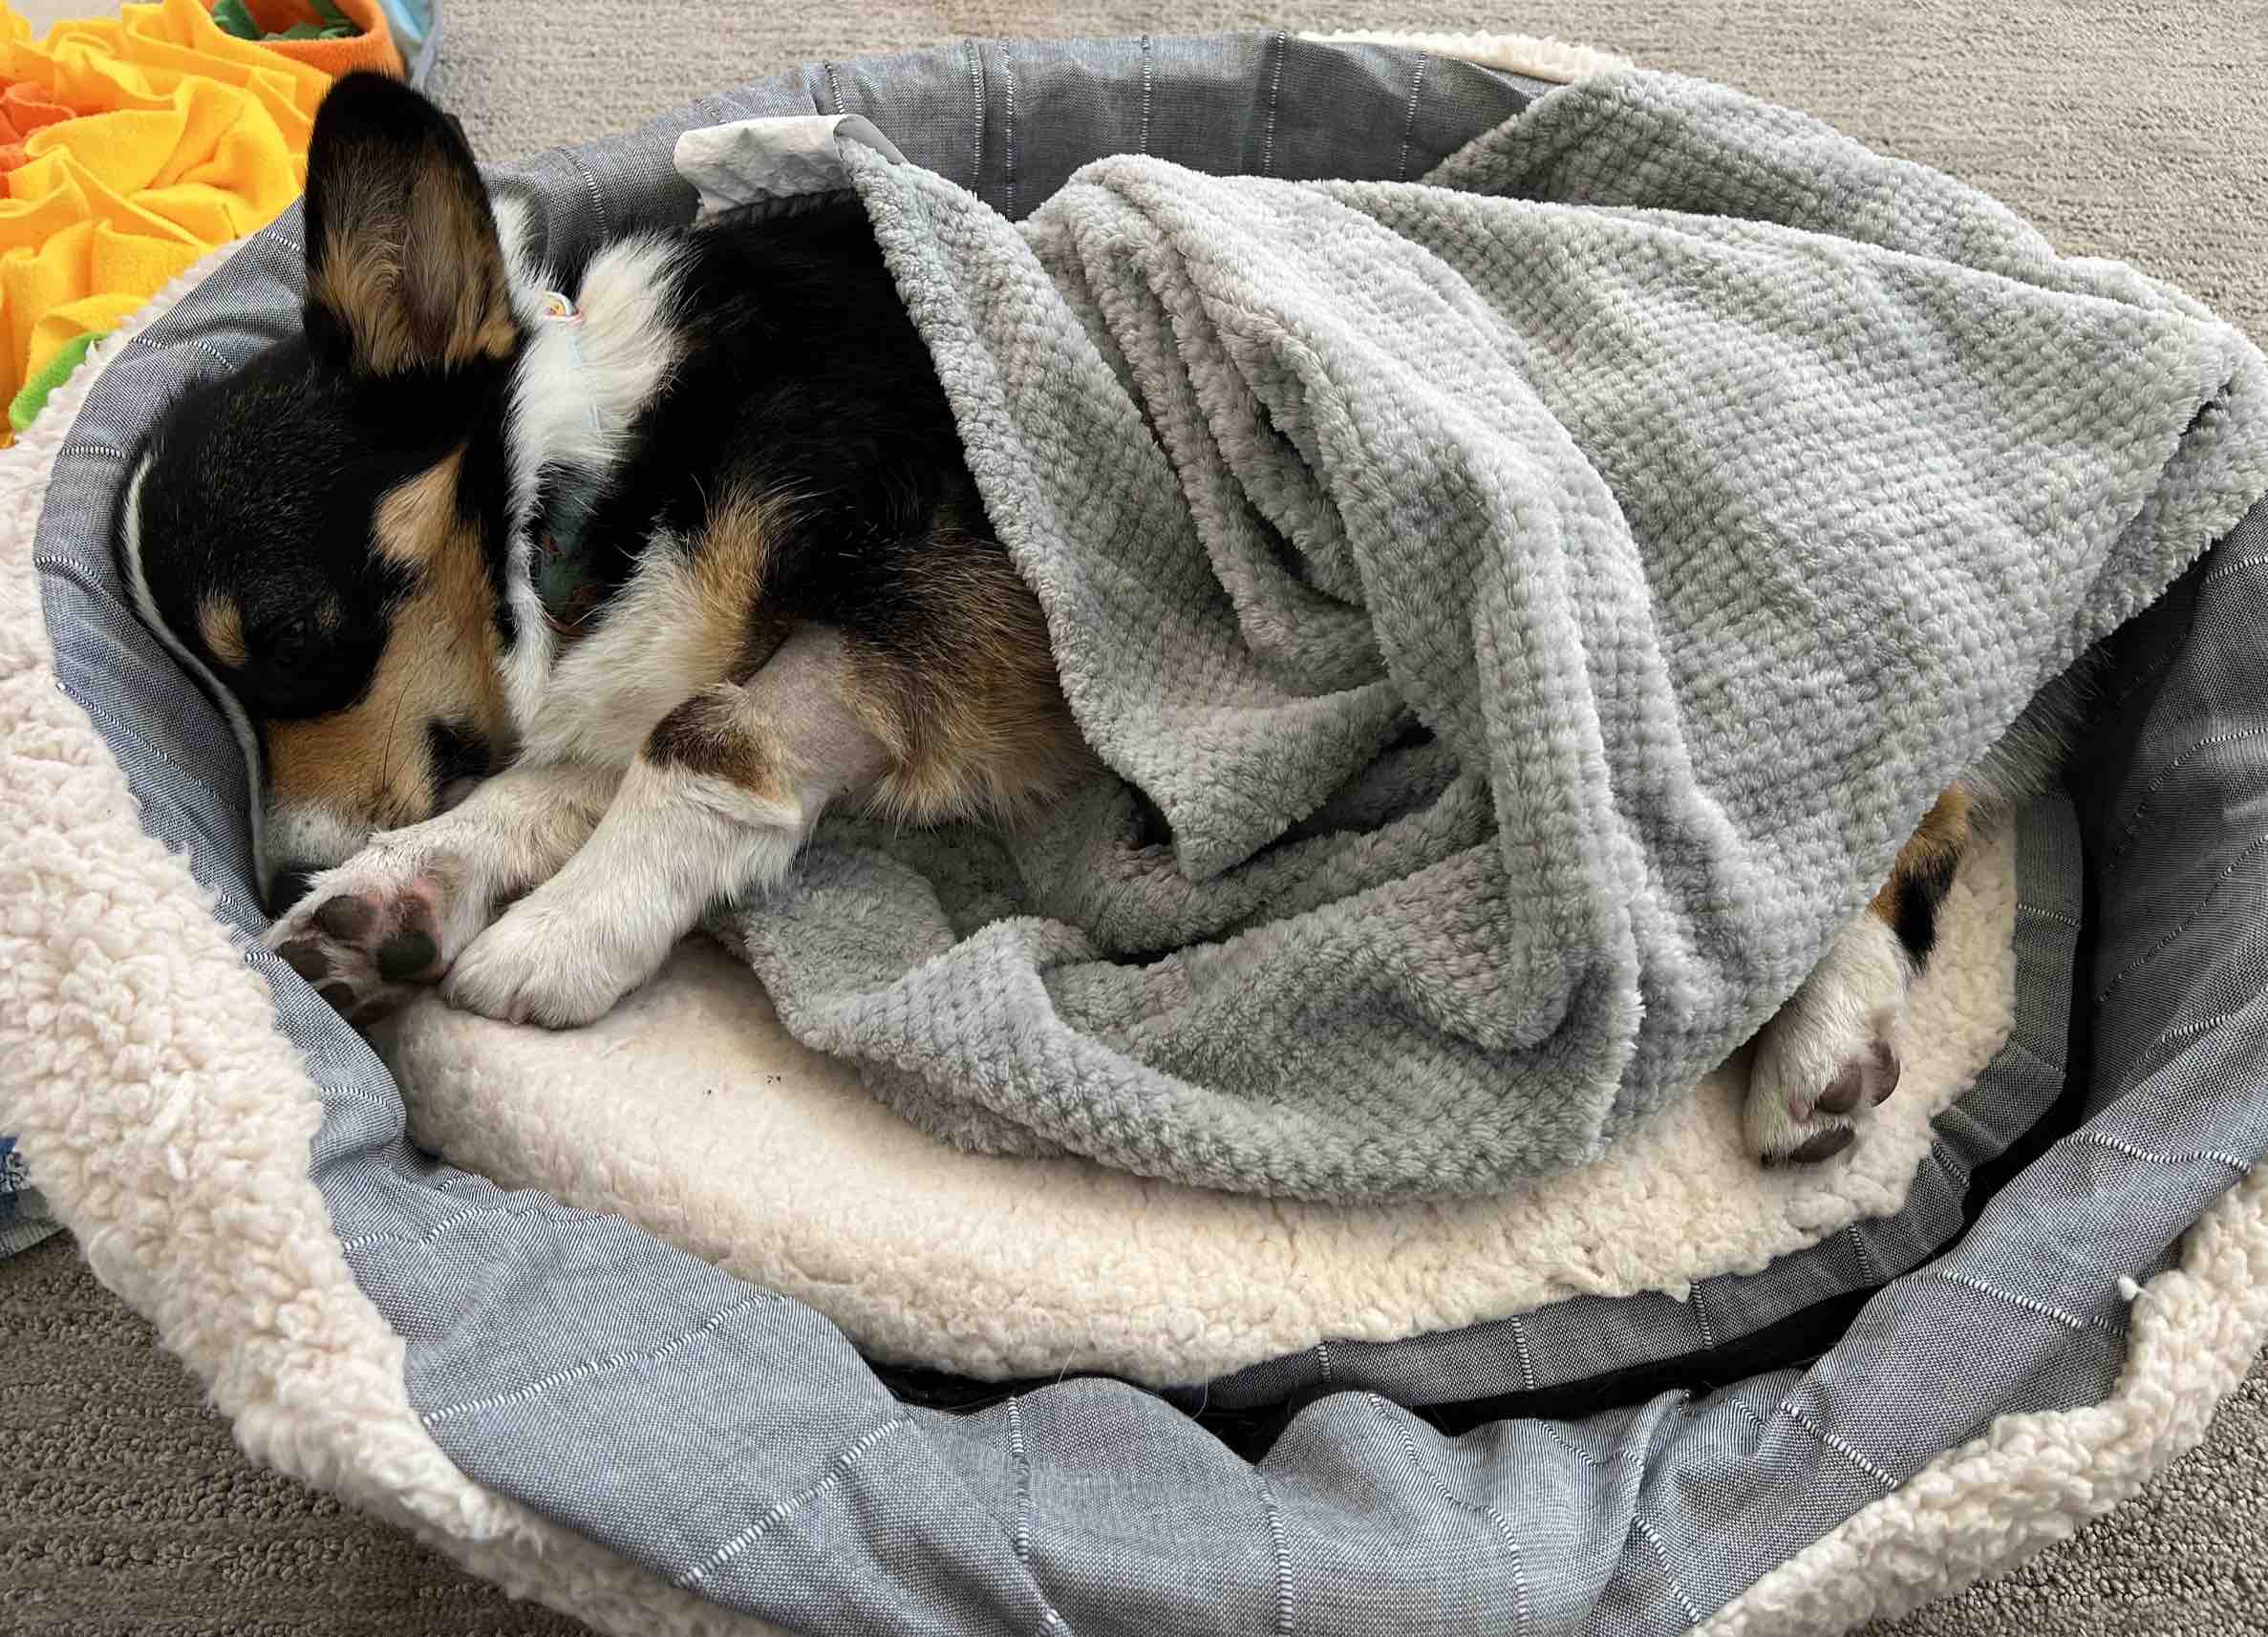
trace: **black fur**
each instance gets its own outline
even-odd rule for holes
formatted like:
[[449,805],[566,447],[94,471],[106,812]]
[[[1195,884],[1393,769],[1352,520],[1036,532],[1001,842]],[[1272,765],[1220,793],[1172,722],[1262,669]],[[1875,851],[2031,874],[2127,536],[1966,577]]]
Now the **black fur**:
[[495,748],[478,730],[462,722],[437,720],[427,726],[437,793],[460,779],[481,779],[496,772]]
[[[509,483],[503,430],[516,355],[443,369],[411,367],[383,377],[358,369],[338,323],[313,301],[303,308],[301,332],[267,347],[231,375],[191,386],[168,408],[152,436],[140,495],[143,568],[159,618],[242,700],[254,720],[317,717],[352,704],[365,690],[389,636],[389,607],[404,588],[401,572],[377,556],[373,529],[378,501],[389,490],[462,447],[459,506],[478,530],[508,642],[510,612],[505,597]],[[428,101],[381,75],[346,76],[322,104],[311,148],[304,226],[311,264],[329,241],[326,176],[349,164],[365,187],[396,181],[407,199],[410,154],[435,156],[477,197],[479,175],[459,128]],[[203,641],[195,612],[215,595],[242,609],[249,661],[228,667]]]
[[[286,719],[319,715],[350,705],[366,687],[389,634],[387,608],[404,587],[401,572],[375,552],[374,513],[382,496],[461,444],[466,451],[460,500],[489,544],[489,573],[502,588],[508,482],[503,448],[506,367],[376,380],[325,366],[303,336],[267,347],[233,375],[191,387],[171,405],[153,436],[139,497],[141,536],[162,549],[144,549],[142,566],[160,617],[257,716]],[[242,608],[249,662],[231,668],[203,643],[196,609],[216,595]]]
[[1934,861],[1927,868],[1903,876],[1898,884],[1897,910],[1894,930],[1917,970],[1925,967],[1936,944],[1937,915],[1958,868],[1958,857],[1949,853]]
[[942,550],[999,552],[999,546],[954,528],[983,515],[934,367],[899,299],[860,204],[845,197],[793,213],[716,225],[681,234],[674,319],[682,338],[683,361],[633,425],[628,455],[602,479],[583,534],[587,572],[608,590],[625,585],[653,541],[695,542],[711,507],[730,492],[789,499],[779,507],[764,586],[764,621],[826,623],[895,653],[918,649],[931,617],[921,559]]

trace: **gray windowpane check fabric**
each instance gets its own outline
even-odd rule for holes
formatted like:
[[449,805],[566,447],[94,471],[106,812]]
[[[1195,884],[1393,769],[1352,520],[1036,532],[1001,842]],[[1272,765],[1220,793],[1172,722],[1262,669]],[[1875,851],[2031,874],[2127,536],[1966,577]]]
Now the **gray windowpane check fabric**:
[[[256,948],[241,755],[217,714],[125,609],[108,547],[128,454],[173,390],[240,358],[294,324],[300,251],[289,216],[259,238],[104,373],[58,460],[34,548],[61,685],[106,734],[156,835],[180,849],[278,995],[278,1016],[325,1095],[312,1168],[356,1277],[406,1342],[410,1399],[462,1470],[715,1601],[813,1632],[1370,1632],[1381,1629],[1626,1634],[1680,1630],[2000,1413],[2097,1400],[2124,1359],[2123,1281],[2157,1272],[2196,1215],[2268,1150],[2268,918],[2260,914],[2264,846],[2230,820],[2268,798],[2268,660],[2255,637],[2268,604],[2268,507],[2257,511],[2118,645],[2108,724],[2078,811],[2047,802],[2021,820],[2020,1009],[2014,1040],[1940,1130],[1908,1208],[1745,1278],[1706,1281],[1697,1302],[1577,1300],[1500,1324],[1389,1345],[1333,1345],[1210,1384],[1214,1403],[1260,1403],[1329,1386],[1252,1464],[1156,1395],[1107,1380],[1068,1380],[957,1416],[896,1401],[830,1325],[802,1305],[745,1286],[629,1227],[439,1166],[407,1146],[399,1095],[377,1059],[294,975]],[[542,202],[554,255],[570,266],[607,231],[691,213],[667,156],[679,129],[760,113],[863,112],[913,158],[1026,212],[1083,157],[1129,142],[1207,169],[1414,176],[1517,108],[1533,88],[1480,70],[1381,48],[1316,46],[1282,37],[993,45],[810,68],[695,103],[618,142],[541,158],[498,180]],[[1741,1337],[1822,1299],[1893,1279],[1823,1359],[1696,1398],[1674,1393],[1576,1421],[1502,1420],[1451,1439],[1406,1410],[1566,1382]],[[2001,1188],[1955,1244],[1969,1178],[2063,1091],[2068,1039],[2091,1040],[2091,1061],[2067,1066],[2086,1121]]]

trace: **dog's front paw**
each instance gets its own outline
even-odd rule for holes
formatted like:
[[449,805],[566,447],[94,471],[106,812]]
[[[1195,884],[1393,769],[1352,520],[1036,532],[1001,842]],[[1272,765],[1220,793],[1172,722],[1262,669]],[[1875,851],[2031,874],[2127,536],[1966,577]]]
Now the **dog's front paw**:
[[1744,1109],[1749,1148],[1768,1166],[1814,1164],[1849,1149],[1867,1112],[1895,1091],[1901,1065],[1891,1035],[1907,999],[1908,967],[1894,933],[1873,914],[1865,912],[1845,928],[1824,960],[1758,1036]]
[[441,988],[442,999],[452,1006],[502,1021],[563,1029],[592,1023],[657,969],[662,959],[628,949],[612,929],[592,926],[588,919],[539,890],[478,936],[456,961]]
[[300,903],[269,927],[261,942],[316,988],[318,995],[356,1026],[367,1026],[395,1010],[415,992],[437,982],[448,965],[447,935],[449,890],[444,874],[374,848],[315,878]]

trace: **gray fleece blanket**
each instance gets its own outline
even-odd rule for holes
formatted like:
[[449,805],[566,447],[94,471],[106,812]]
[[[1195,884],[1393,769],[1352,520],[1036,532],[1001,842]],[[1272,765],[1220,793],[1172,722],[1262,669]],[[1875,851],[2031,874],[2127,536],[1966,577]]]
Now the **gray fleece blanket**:
[[1109,773],[1015,835],[909,835],[850,820],[824,827],[791,888],[714,926],[755,967],[799,1038],[859,1062],[874,1093],[932,1132],[982,1150],[1059,1154],[1205,1186],[1350,1200],[1479,1192],[1586,1161],[1755,1033],[1873,891],[1924,807],[2008,727],[2043,682],[2154,597],[2268,487],[2268,369],[2238,331],[2126,266],[2063,257],[2012,212],[1939,173],[1879,157],[1809,118],[1702,83],[1629,72],[1551,93],[1415,185],[1209,178],[1139,157],[1093,163],[1022,223],[843,130],[829,133],[951,396],[993,522],[1043,604],[1072,711]]

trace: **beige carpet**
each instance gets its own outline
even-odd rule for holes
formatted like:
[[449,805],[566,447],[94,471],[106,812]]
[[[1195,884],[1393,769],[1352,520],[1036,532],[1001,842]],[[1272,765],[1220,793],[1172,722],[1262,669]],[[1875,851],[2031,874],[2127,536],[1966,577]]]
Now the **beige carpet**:
[[[1512,12],[1432,0],[1318,0],[1305,8],[1215,0],[1142,5],[1104,0],[798,6],[749,0],[441,0],[449,24],[438,87],[492,159],[617,129],[662,106],[800,59],[907,47],[967,33],[1076,33],[1247,27],[1525,30],[1611,45],[1649,64],[1709,75],[1816,112],[1875,146],[1939,165],[1998,194],[2040,223],[2067,250],[2123,257],[2174,281],[2268,336],[2268,4],[2039,4],[2022,0],[1820,6],[1787,0],[1583,0]],[[153,1351],[149,1329],[94,1285],[65,1244],[0,1265],[0,1632],[53,1637],[395,1637],[570,1632],[570,1622],[503,1599],[394,1535],[244,1463],[180,1368]],[[2145,1497],[2016,1576],[1870,1637],[2205,1637],[2268,1629],[2268,1375],[2257,1371],[2201,1448]]]

